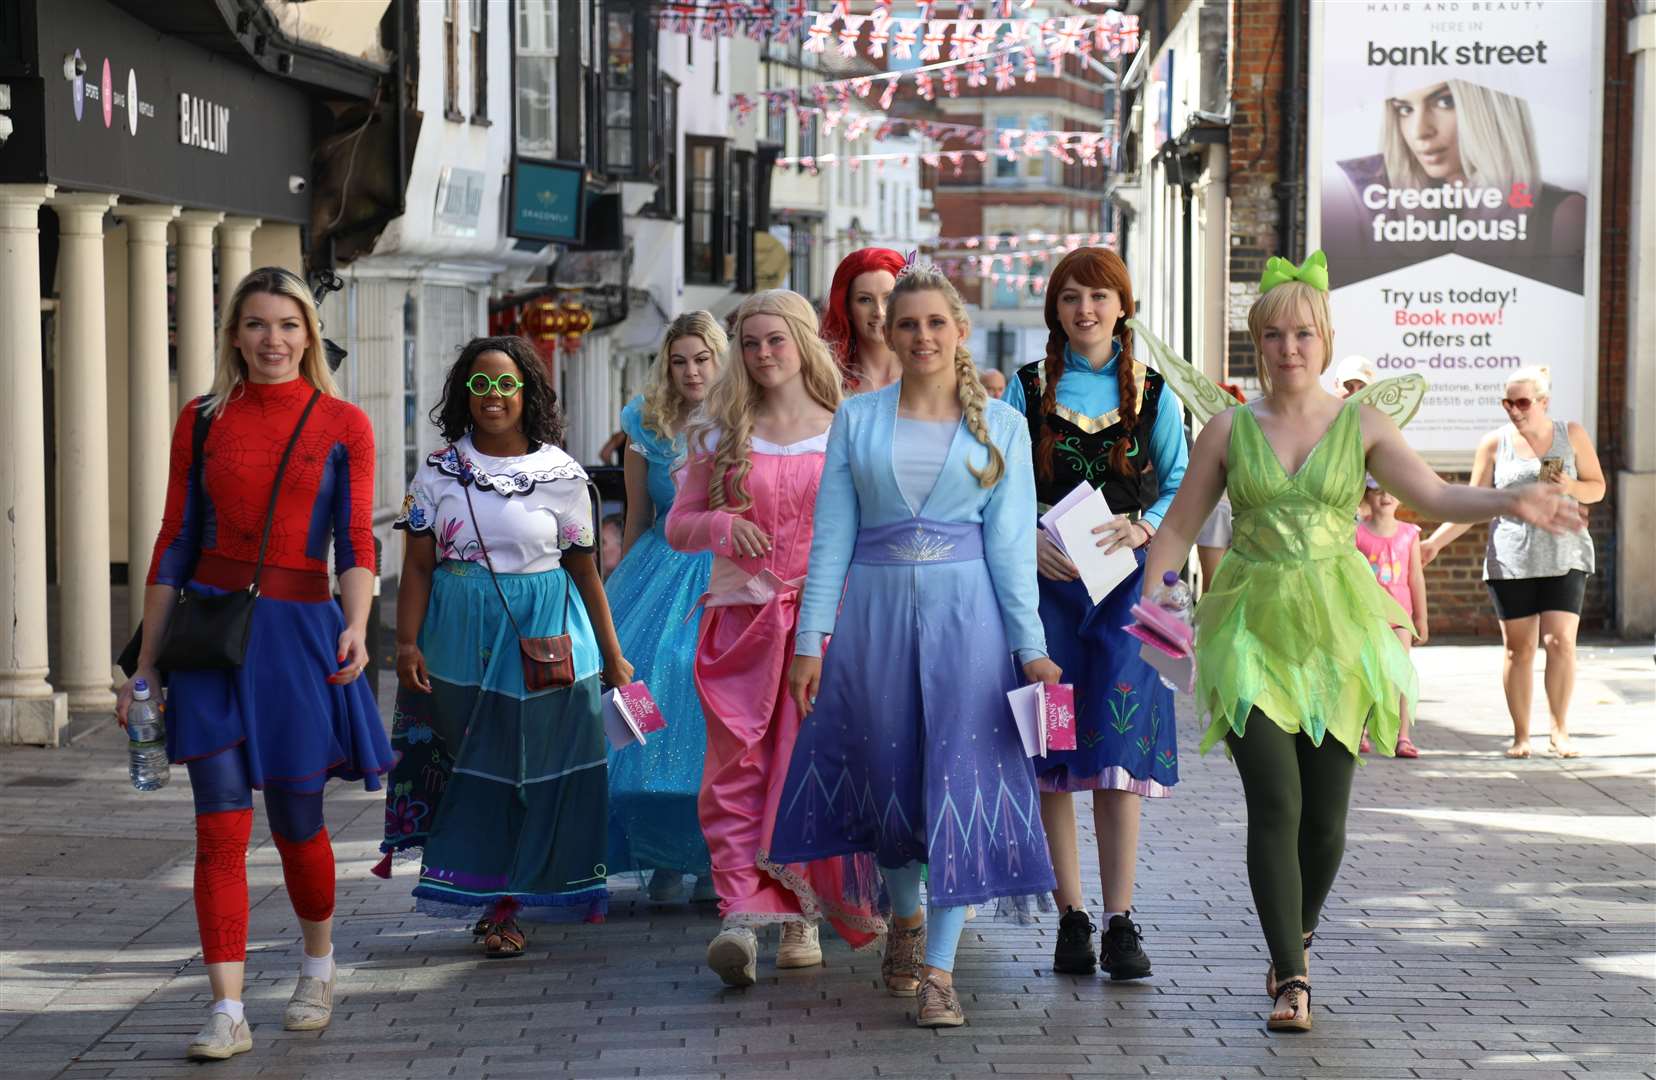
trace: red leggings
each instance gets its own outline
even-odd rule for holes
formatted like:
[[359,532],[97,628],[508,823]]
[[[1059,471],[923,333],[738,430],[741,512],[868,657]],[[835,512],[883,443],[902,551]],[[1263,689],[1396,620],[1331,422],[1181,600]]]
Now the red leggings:
[[[196,806],[197,849],[193,890],[205,963],[239,962],[245,959],[249,906],[246,854],[252,823],[251,791],[240,746],[188,764]],[[284,879],[295,914],[304,921],[321,922],[332,916],[335,902],[335,864],[330,839],[322,819],[322,792],[296,793],[270,789],[265,792],[267,814],[282,863]]]

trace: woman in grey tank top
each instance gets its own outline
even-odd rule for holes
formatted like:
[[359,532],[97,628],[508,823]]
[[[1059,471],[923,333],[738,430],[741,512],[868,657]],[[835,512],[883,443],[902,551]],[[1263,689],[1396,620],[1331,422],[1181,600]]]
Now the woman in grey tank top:
[[[1583,527],[1571,533],[1552,535],[1515,519],[1497,518],[1491,522],[1483,574],[1501,626],[1505,649],[1503,683],[1515,734],[1506,756],[1520,758],[1530,756],[1529,727],[1533,687],[1534,656],[1538,643],[1545,648],[1545,687],[1552,724],[1550,751],[1558,757],[1576,757],[1568,738],[1567,713],[1575,675],[1575,644],[1587,576],[1595,570],[1595,554],[1583,511]],[[1551,419],[1548,414],[1550,380],[1545,366],[1517,370],[1508,382],[1502,404],[1510,422],[1485,436],[1476,452],[1470,483],[1501,488],[1554,477],[1566,493],[1583,505],[1601,501],[1607,486],[1591,439],[1580,423]],[[1422,545],[1422,562],[1429,563],[1444,547],[1472,527],[1468,524],[1443,524]]]

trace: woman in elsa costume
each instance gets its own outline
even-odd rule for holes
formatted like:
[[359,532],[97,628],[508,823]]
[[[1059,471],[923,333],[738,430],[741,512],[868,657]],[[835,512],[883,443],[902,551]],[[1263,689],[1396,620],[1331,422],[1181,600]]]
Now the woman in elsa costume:
[[1240,774],[1248,812],[1247,864],[1253,897],[1271,957],[1265,988],[1276,1004],[1266,1026],[1272,1030],[1311,1030],[1308,947],[1342,859],[1351,783],[1365,721],[1378,750],[1393,754],[1404,700],[1412,707],[1417,693],[1414,668],[1390,626],[1410,624],[1403,610],[1380,586],[1354,543],[1355,513],[1367,473],[1425,517],[1466,522],[1505,514],[1557,531],[1579,526],[1579,512],[1554,485],[1532,484],[1498,490],[1447,484],[1408,446],[1397,427],[1417,409],[1426,385],[1417,375],[1384,380],[1342,401],[1319,384],[1333,350],[1326,259],[1315,251],[1302,267],[1272,257],[1248,316],[1265,393],[1241,407],[1133,321],[1162,374],[1206,425],[1196,442],[1185,479],[1146,557],[1146,582],[1180,568],[1198,531],[1224,490],[1234,512],[1232,542],[1196,612],[1197,706],[1212,718],[1200,748],[1225,741]]
[[[1046,656],[1033,562],[1035,514],[1029,438],[1021,415],[987,398],[964,344],[970,326],[958,293],[935,268],[915,268],[900,277],[891,297],[886,334],[903,367],[899,383],[846,401],[836,413],[816,505],[816,528],[788,687],[806,720],[795,744],[773,836],[771,858],[785,863],[871,852],[878,863],[894,911],[881,972],[892,995],[919,997],[916,1021],[922,1027],[959,1026],[965,1018],[953,985],[954,956],[969,906],[989,901],[1036,902],[1055,884],[1040,819],[1035,775],[1010,714],[1006,693],[1026,681],[1058,682],[1060,669]],[[921,872],[927,872],[928,909],[920,909]]]
[[647,895],[656,902],[685,898],[685,874],[696,876],[694,899],[715,899],[707,845],[696,814],[706,750],[706,727],[694,680],[694,660],[699,624],[693,617],[708,586],[713,556],[710,552],[687,553],[674,550],[666,540],[666,521],[676,493],[671,471],[685,454],[684,428],[716,377],[729,343],[724,331],[707,311],[680,314],[668,327],[644,392],[624,407],[620,419],[628,440],[624,461],[628,497],[622,559],[605,584],[623,651],[635,665],[635,677],[648,686],[668,725],[643,745],[610,751],[610,872],[652,870]]

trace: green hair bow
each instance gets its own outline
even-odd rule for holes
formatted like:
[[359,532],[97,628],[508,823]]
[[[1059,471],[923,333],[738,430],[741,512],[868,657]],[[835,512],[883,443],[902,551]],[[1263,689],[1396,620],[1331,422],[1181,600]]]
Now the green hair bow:
[[1259,286],[1259,291],[1262,296],[1278,285],[1291,281],[1299,281],[1325,292],[1329,291],[1329,285],[1326,256],[1320,249],[1309,254],[1301,266],[1297,266],[1285,258],[1273,256],[1268,259]]

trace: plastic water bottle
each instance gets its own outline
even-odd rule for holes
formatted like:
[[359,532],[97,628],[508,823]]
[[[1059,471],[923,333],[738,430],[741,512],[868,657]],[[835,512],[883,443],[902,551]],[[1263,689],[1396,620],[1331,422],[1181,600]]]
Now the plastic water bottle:
[[1157,605],[1177,615],[1187,623],[1192,621],[1193,598],[1189,586],[1183,582],[1175,571],[1166,571],[1163,576],[1162,584],[1153,591],[1152,598]]
[[170,766],[165,746],[164,729],[158,702],[152,699],[151,689],[145,679],[137,679],[134,684],[134,695],[127,713],[127,729],[129,737],[129,759],[130,775],[133,786],[139,791],[153,791],[166,786],[170,778]]

